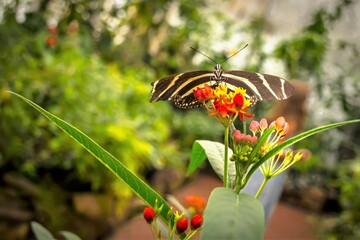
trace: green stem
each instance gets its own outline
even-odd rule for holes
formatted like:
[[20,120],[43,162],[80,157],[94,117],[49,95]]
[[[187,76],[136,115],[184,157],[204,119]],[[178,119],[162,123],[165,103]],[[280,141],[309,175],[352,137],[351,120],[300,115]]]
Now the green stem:
[[270,178],[264,177],[264,179],[258,191],[255,196],[256,199],[258,199],[264,188],[266,184]]
[[[157,235],[155,239],[162,239],[161,235],[161,231],[159,231],[159,229],[157,219],[155,219],[154,223]],[[154,231],[153,234],[155,234]],[[153,228],[152,229],[153,231]]]
[[168,223],[167,239],[170,240],[174,239],[173,238],[174,233],[176,224],[174,220],[173,224],[170,223],[172,222],[171,219]]
[[152,234],[154,238],[154,239],[158,239],[158,237],[154,230],[154,227],[152,223],[150,224],[149,225],[151,229]]
[[249,166],[244,164],[238,164],[238,170],[237,170],[239,174],[238,181],[236,182],[236,186],[235,191],[238,195],[242,189],[243,189],[245,185],[244,186],[243,180]]
[[196,229],[193,231],[187,236],[186,237],[184,240],[188,240],[192,238],[201,228],[197,228],[199,229]]
[[230,187],[228,181],[228,156],[229,134],[229,128],[227,125],[225,128],[224,147],[225,145],[224,154],[224,170],[223,177],[224,187]]
[[235,183],[235,187],[234,191],[238,194],[239,194],[241,189],[240,185],[241,181],[241,163],[240,165],[239,161],[236,161],[235,163],[236,173]]

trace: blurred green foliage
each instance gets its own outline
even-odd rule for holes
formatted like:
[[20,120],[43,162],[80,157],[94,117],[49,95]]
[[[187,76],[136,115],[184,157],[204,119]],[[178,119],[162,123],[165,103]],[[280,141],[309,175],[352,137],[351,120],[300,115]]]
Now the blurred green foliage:
[[[331,37],[331,32],[346,13],[345,11],[352,7],[355,2],[351,0],[338,0],[333,10],[322,8],[315,12],[312,18],[312,22],[304,27],[301,31],[290,38],[280,42],[274,51],[274,57],[284,62],[289,76],[293,79],[299,79],[309,83],[312,88],[311,97],[312,104],[309,108],[309,118],[308,125],[311,126],[324,124],[332,121],[344,119],[355,119],[360,118],[360,111],[358,107],[360,99],[358,93],[360,89],[359,81],[360,77],[360,73],[358,68],[359,60],[359,52],[355,44],[349,41],[345,36],[336,40]],[[309,149],[315,154],[314,158],[326,165],[331,165],[345,159],[352,159],[356,155],[354,146],[360,146],[360,141],[357,136],[360,131],[360,125],[356,124],[345,129],[327,132],[321,136],[316,136],[298,145]],[[335,139],[337,140],[329,144],[329,139]]]
[[[0,173],[18,172],[38,183],[42,193],[33,203],[21,204],[26,208],[40,208],[50,213],[45,216],[52,228],[58,228],[71,222],[72,216],[63,208],[57,208],[70,200],[56,184],[69,191],[83,191],[106,192],[117,200],[117,214],[122,214],[131,194],[126,187],[79,146],[46,120],[23,103],[13,98],[5,91],[10,90],[21,94],[34,101],[52,113],[61,117],[87,134],[120,160],[131,170],[145,177],[150,169],[161,169],[166,166],[183,169],[190,154],[192,142],[197,138],[219,139],[222,132],[220,126],[214,126],[214,122],[206,120],[206,114],[196,110],[189,113],[174,110],[169,103],[149,104],[150,83],[156,79],[159,73],[165,74],[178,69],[181,64],[177,60],[176,47],[187,45],[187,38],[192,30],[189,26],[176,27],[170,26],[162,19],[167,12],[170,3],[146,1],[126,5],[119,9],[128,15],[124,24],[131,27],[131,32],[121,45],[114,45],[110,42],[114,33],[105,26],[100,30],[94,27],[89,16],[95,17],[102,9],[98,4],[96,9],[88,2],[71,2],[67,7],[68,11],[54,27],[46,23],[52,11],[49,7],[52,1],[39,1],[41,5],[39,10],[26,15],[26,22],[17,23],[15,9],[8,9],[6,17],[0,27],[0,41],[1,45],[0,58]],[[190,5],[189,1],[173,2],[180,5],[181,17],[193,23],[194,27],[207,21],[201,20],[198,11]],[[163,46],[154,55],[161,53],[159,57],[149,56],[147,44],[157,35],[160,28],[168,39],[158,39]],[[185,57],[181,57],[183,63],[192,64]],[[151,19],[160,16],[156,23]],[[154,10],[159,16],[153,16]],[[0,194],[8,194],[1,190]],[[67,218],[61,218],[65,214]]]
[[[281,42],[274,51],[274,56],[284,61],[288,75],[292,78],[299,79],[309,82],[313,89],[312,95],[313,101],[309,111],[309,120],[308,125],[319,125],[337,119],[360,119],[359,97],[360,85],[360,72],[358,67],[360,63],[358,44],[348,41],[345,35],[335,40],[331,36],[331,32],[342,18],[355,2],[351,0],[338,0],[333,10],[323,8],[319,9],[313,16],[312,22],[294,36]],[[321,135],[317,135],[296,145],[300,148],[309,149],[313,154],[308,162],[299,164],[291,171],[299,176],[298,183],[306,179],[309,185],[320,185],[324,182],[324,189],[336,189],[336,198],[341,208],[338,214],[330,217],[326,215],[320,220],[324,222],[320,231],[324,239],[356,239],[360,237],[359,218],[360,207],[359,188],[359,166],[360,124],[354,125],[328,132]],[[320,176],[321,180],[311,181],[317,177],[312,172],[323,172]]]
[[[45,21],[46,11],[42,15],[30,14],[24,24],[18,24],[10,15],[0,27],[2,47],[0,73],[2,77],[1,86],[2,90],[12,90],[32,99],[51,112],[62,117],[91,136],[107,149],[125,162],[130,169],[137,171],[151,164],[159,168],[169,162],[174,164],[183,163],[185,159],[185,153],[178,156],[178,145],[168,143],[175,140],[173,135],[181,139],[188,139],[187,146],[196,135],[206,134],[215,139],[220,134],[210,130],[210,124],[202,123],[203,116],[196,111],[186,115],[181,112],[174,112],[168,104],[161,103],[152,105],[148,103],[151,82],[156,79],[152,68],[147,65],[138,65],[130,63],[148,63],[140,59],[146,58],[147,46],[141,42],[148,43],[144,29],[159,28],[161,24],[168,25],[160,19],[155,26],[151,18],[154,13],[147,8],[153,8],[162,16],[166,14],[168,4],[161,3],[153,4],[147,1],[125,5],[121,10],[128,14],[135,10],[124,24],[132,26],[132,33],[125,43],[120,46],[102,44],[111,32],[105,30],[97,41],[93,41],[94,30],[89,27],[89,23],[83,18],[75,32],[70,31],[72,24],[70,16],[79,19],[72,10],[82,6],[85,10],[88,3],[69,4],[69,16],[58,24],[56,30],[47,29]],[[94,171],[102,171],[96,167],[97,163],[87,158],[83,159],[83,153],[77,145],[69,144],[67,137],[57,134],[57,130],[44,119],[18,102],[11,99],[2,91],[1,116],[2,135],[9,137],[1,142],[2,165],[10,163],[31,175],[36,174],[36,168],[58,166],[68,169],[75,167],[82,178],[93,181],[95,187],[99,187],[102,176],[88,174]],[[185,45],[187,36],[192,29],[185,26],[181,29],[171,28],[175,35],[166,41],[170,46],[164,46],[166,54],[158,65],[166,69],[170,66],[164,62],[175,62],[174,69],[179,66],[170,50],[181,44]],[[185,1],[180,6],[181,15],[188,21],[199,22],[199,13]],[[190,121],[180,121],[173,114],[183,115]],[[54,34],[57,42],[53,47],[48,41]],[[110,54],[110,50],[114,50],[110,58],[103,58],[105,53]],[[101,49],[103,55],[97,53],[97,49]]]
[[324,239],[329,239],[333,240],[340,239],[356,239],[360,238],[360,230],[359,226],[360,216],[360,200],[359,196],[360,188],[360,159],[353,159],[352,161],[348,161],[341,165],[335,173],[333,178],[331,178],[329,182],[331,186],[337,189],[339,195],[338,197],[341,210],[339,214],[334,214],[322,219],[321,229]]

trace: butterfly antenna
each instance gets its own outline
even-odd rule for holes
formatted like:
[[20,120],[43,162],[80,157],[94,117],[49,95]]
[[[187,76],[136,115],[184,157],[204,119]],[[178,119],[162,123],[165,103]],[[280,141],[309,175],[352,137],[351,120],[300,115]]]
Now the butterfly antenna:
[[249,45],[247,44],[235,53],[228,57],[223,61],[219,64],[221,64],[225,62],[229,59],[233,57],[239,53],[241,51]]
[[196,49],[192,47],[189,47],[196,52],[197,52],[206,57],[216,64],[218,63],[213,59],[203,53]]

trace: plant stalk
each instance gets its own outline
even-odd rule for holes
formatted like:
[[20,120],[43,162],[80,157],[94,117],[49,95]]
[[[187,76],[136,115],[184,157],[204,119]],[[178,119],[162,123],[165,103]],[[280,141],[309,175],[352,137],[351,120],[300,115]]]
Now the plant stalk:
[[258,199],[260,195],[264,189],[264,188],[266,184],[270,178],[264,177],[264,179],[258,191],[255,196],[256,199]]
[[224,170],[223,177],[224,187],[229,188],[230,188],[230,185],[228,179],[228,156],[229,138],[229,128],[227,125],[225,128],[224,145],[225,146],[224,153]]

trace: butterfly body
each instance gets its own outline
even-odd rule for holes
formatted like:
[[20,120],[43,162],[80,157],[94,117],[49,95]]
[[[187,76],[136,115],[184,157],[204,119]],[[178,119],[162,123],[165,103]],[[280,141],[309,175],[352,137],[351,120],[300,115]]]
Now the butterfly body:
[[173,101],[178,108],[191,108],[200,106],[203,104],[194,98],[193,90],[199,87],[202,88],[206,84],[215,87],[219,85],[226,85],[230,91],[234,91],[237,86],[246,89],[247,97],[252,99],[253,103],[263,100],[281,100],[286,99],[292,95],[294,91],[294,89],[288,81],[280,77],[267,74],[263,74],[251,72],[231,70],[227,70],[223,71],[220,64],[215,64],[215,71],[209,71],[203,70],[180,73],[167,76],[152,83],[153,88],[151,94],[150,102],[155,102],[160,100],[167,101],[165,100]]

